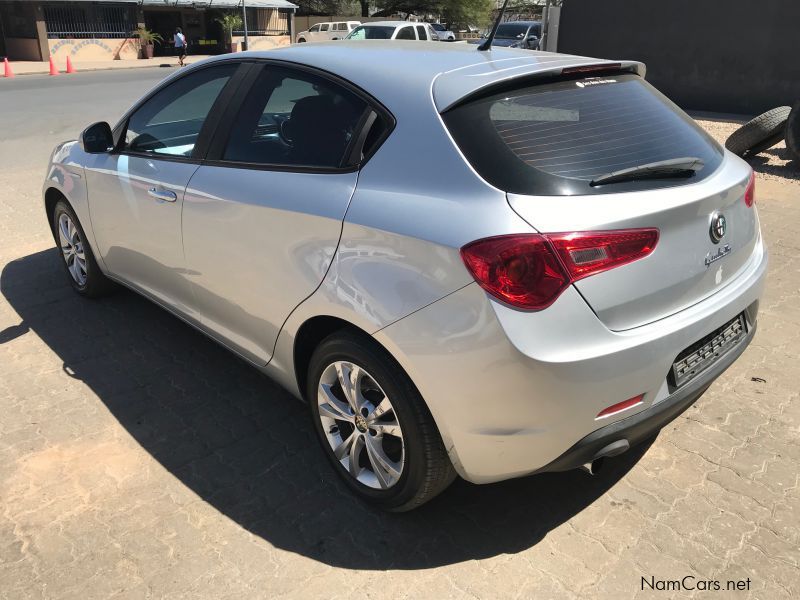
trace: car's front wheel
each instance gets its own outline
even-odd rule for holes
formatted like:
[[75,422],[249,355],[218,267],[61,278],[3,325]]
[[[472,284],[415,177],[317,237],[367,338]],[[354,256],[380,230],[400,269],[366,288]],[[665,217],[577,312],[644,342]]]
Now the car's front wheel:
[[90,247],[86,242],[86,235],[70,205],[64,200],[58,200],[53,212],[53,225],[54,236],[59,247],[63,264],[69,276],[72,287],[80,294],[87,297],[98,297],[104,295],[113,289],[113,284],[101,271],[97,264]]
[[336,470],[352,490],[365,501],[391,511],[411,510],[436,496],[453,481],[455,474],[435,423],[421,396],[407,375],[391,356],[368,336],[348,332],[335,334],[325,339],[313,353],[308,374],[307,393],[314,425],[325,452]]

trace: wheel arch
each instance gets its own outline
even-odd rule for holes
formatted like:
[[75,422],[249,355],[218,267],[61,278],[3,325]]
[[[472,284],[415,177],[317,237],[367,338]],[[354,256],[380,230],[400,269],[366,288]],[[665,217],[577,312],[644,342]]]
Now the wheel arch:
[[[327,315],[317,315],[305,320],[298,329],[294,338],[293,357],[293,362],[295,379],[302,398],[306,398],[306,386],[309,366],[312,354],[318,345],[326,338],[334,333],[346,330],[354,331],[374,339],[366,331],[347,320],[338,317]],[[382,346],[376,341],[375,343]]]

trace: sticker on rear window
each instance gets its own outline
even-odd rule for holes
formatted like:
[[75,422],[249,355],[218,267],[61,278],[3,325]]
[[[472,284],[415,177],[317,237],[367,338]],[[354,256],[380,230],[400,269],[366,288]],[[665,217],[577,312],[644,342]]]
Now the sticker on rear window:
[[606,84],[611,83],[615,83],[618,81],[615,79],[590,79],[592,80],[578,81],[575,82],[577,86],[582,88],[592,86]]

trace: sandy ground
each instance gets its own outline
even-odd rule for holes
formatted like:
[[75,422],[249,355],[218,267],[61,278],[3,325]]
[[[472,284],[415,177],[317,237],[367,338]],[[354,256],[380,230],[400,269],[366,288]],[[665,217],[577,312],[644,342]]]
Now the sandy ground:
[[[794,158],[786,147],[785,142],[781,143],[751,158],[747,159],[753,168],[763,179],[786,180],[800,180],[800,160]],[[724,145],[725,141],[742,123],[729,117],[714,118],[708,115],[696,116],[697,122],[711,135],[719,142]]]

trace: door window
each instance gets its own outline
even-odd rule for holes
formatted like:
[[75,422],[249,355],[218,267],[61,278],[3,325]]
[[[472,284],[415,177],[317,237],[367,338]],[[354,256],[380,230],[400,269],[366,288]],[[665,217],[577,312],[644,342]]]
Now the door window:
[[181,78],[160,91],[136,110],[128,120],[122,151],[136,152],[183,157],[191,157],[200,132],[207,116],[223,88],[238,67],[239,63],[231,63],[201,70]]
[[329,25],[330,24],[326,23],[320,25],[320,30],[321,32],[325,32],[328,31]]
[[400,29],[396,35],[396,39],[401,40],[416,40],[413,27],[407,26]]
[[309,32],[318,32],[320,28],[320,27],[318,24],[313,26],[309,29]]
[[243,104],[232,127],[230,136],[223,155],[223,160],[277,166],[303,166],[321,168],[336,168],[343,165],[348,147],[367,105],[365,101],[341,86],[321,77],[301,71],[279,67],[270,67],[264,69]]
[[417,25],[416,27],[418,38],[419,40],[423,41],[427,41],[426,27],[423,25]]

